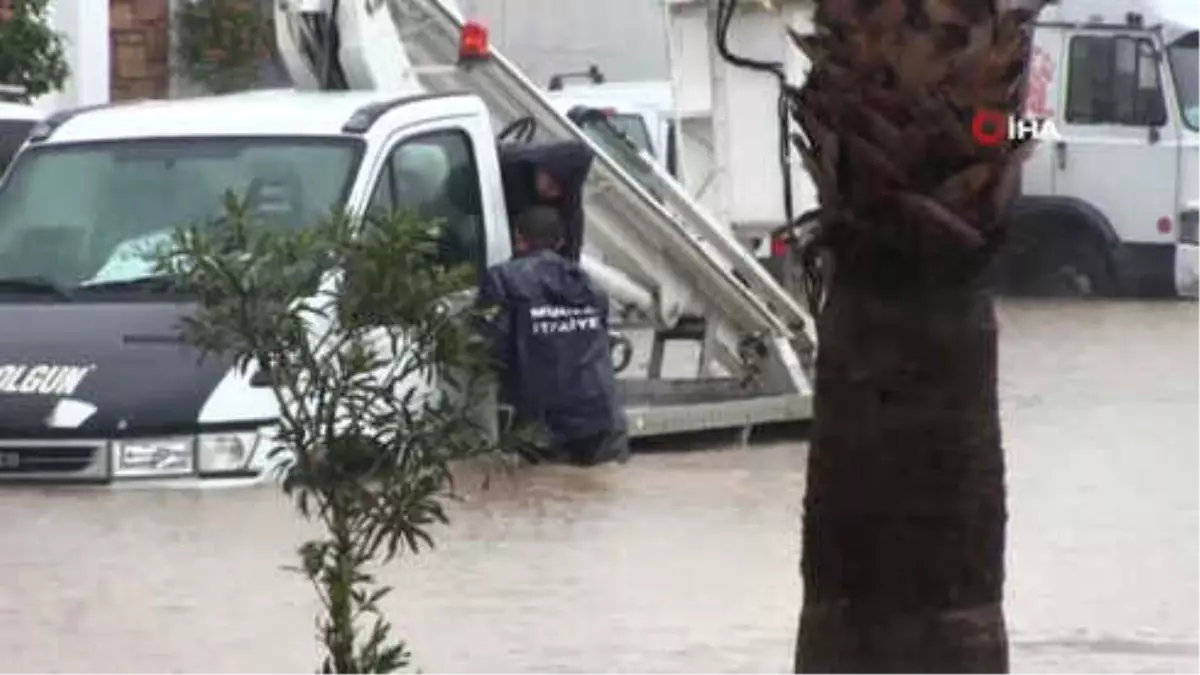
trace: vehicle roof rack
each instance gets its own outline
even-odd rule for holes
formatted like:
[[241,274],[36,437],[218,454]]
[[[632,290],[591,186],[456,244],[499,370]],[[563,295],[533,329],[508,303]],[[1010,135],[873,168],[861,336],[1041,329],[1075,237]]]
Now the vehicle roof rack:
[[584,71],[570,72],[552,75],[548,84],[548,89],[552,91],[560,91],[563,87],[565,78],[587,78],[593,84],[602,84],[606,82],[606,77],[596,64],[592,64]]
[[22,86],[0,83],[0,102],[9,102],[11,103],[24,102],[26,98],[27,92],[26,88]]

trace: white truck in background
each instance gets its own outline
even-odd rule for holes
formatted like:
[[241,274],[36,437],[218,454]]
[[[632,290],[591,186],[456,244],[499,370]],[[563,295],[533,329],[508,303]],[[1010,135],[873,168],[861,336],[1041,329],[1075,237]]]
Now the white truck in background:
[[[1011,241],[998,266],[1002,289],[1031,293],[1076,294],[1197,295],[1198,111],[1197,38],[1200,16],[1195,0],[1065,0],[1045,7],[1034,32],[1025,112],[1052,120],[1063,140],[1044,143],[1024,169],[1021,196],[1015,206]],[[664,0],[678,128],[679,180],[743,240],[768,232],[816,205],[812,185],[795,156],[788,157],[780,133],[798,131],[778,114],[779,82],[801,85],[809,65],[785,34],[786,26],[802,34],[812,32],[812,0]],[[782,256],[787,248],[774,243],[773,252]]]
[[[722,179],[707,163],[697,168],[696,161],[711,162],[711,158],[698,158],[694,152],[681,160],[679,116],[674,101],[674,87],[671,81],[608,82],[598,66],[593,65],[585,72],[556,75],[550,79],[547,97],[561,113],[568,114],[583,108],[601,113],[604,123],[596,123],[589,119],[575,120],[592,138],[605,147],[627,141],[650,156],[695,199],[712,201],[722,188],[714,183]],[[778,276],[782,271],[779,265],[786,247],[782,237],[771,239],[769,230],[780,228],[782,222],[749,221],[728,223],[730,231]],[[769,173],[777,168],[764,161],[753,169],[760,173]],[[638,161],[625,161],[626,169],[636,175],[640,172]],[[613,148],[614,157],[624,157],[627,153]],[[684,167],[685,159],[693,163]],[[575,83],[579,78],[587,81]]]
[[1043,10],[1034,33],[1025,114],[1053,120],[1061,140],[1043,142],[1023,170],[1022,195],[1015,207],[1012,239],[1002,274],[1017,283],[1051,284],[1081,293],[1196,296],[1197,209],[1200,196],[1200,122],[1197,35],[1200,13],[1194,0],[1079,0],[1054,3]]
[[[566,113],[579,107],[600,111],[615,131],[623,135],[639,149],[646,151],[672,175],[676,175],[675,119],[670,81],[608,82],[599,67],[593,64],[585,72],[554,75],[547,86],[547,98],[559,112]],[[602,141],[606,138],[603,134],[589,134]],[[581,78],[587,81],[576,84]]]

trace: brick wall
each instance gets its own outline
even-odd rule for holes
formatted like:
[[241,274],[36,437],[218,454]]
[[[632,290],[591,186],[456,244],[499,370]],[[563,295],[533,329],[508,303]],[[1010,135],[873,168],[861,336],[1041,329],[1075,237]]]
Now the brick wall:
[[111,96],[113,100],[167,97],[170,85],[169,50],[170,35],[169,20],[169,0],[110,0]]

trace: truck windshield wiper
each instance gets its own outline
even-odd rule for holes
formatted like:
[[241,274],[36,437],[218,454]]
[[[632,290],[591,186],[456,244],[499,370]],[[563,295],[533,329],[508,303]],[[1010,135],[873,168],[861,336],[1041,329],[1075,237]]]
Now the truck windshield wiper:
[[157,292],[173,290],[177,288],[174,277],[164,275],[152,275],[128,279],[122,279],[82,284],[76,289],[76,293],[103,292],[113,291],[144,290]]
[[0,291],[16,291],[52,295],[64,300],[71,300],[71,293],[53,281],[43,276],[30,276],[0,277]]

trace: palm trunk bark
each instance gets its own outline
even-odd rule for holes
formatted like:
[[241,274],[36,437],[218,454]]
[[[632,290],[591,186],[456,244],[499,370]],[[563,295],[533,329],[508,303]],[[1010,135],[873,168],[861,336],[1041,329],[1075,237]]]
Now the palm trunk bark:
[[1008,668],[1007,640],[1002,610],[1005,530],[1004,463],[998,414],[996,328],[991,294],[980,284],[891,290],[836,275],[818,320],[819,342],[815,412],[805,498],[802,572],[805,590],[796,655],[796,672],[1001,672]]
[[815,285],[830,284],[817,316],[819,348],[803,532],[804,597],[795,660],[796,672],[1003,672],[1008,670],[1007,638],[1002,609],[1006,515],[1003,456],[998,412],[996,328],[992,298],[983,278],[1005,236],[1005,214],[1020,182],[1020,165],[1034,148],[1029,143],[979,144],[969,133],[976,115],[1017,112],[1033,22],[1044,0],[817,0],[813,35],[792,35],[813,66],[802,88],[792,92],[792,114],[804,133],[794,139],[819,193],[820,209],[805,221],[813,232],[800,251],[809,261],[820,255],[832,263],[826,274],[808,277]]

